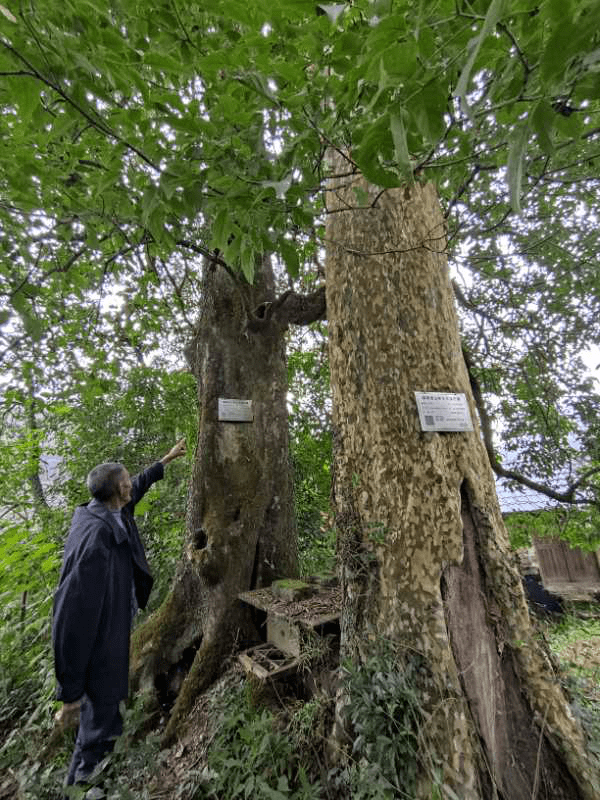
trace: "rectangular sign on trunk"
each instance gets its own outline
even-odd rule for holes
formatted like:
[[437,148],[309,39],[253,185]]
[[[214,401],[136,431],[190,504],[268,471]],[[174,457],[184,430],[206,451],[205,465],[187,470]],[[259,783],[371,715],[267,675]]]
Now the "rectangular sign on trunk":
[[457,432],[473,431],[473,426],[465,393],[429,392],[422,392],[414,391],[422,430],[430,432],[438,431]]
[[218,417],[219,421],[228,422],[253,422],[252,400],[246,400],[230,399],[218,398]]

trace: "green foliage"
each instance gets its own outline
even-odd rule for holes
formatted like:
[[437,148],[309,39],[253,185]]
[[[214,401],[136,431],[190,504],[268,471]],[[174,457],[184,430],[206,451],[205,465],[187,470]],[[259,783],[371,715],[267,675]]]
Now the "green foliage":
[[201,775],[201,783],[193,797],[198,798],[256,798],[260,800],[315,800],[322,796],[320,785],[310,785],[303,762],[303,753],[294,748],[293,743],[279,725],[276,717],[265,708],[257,710],[250,701],[246,692],[243,688],[229,695],[223,711],[222,721],[217,735],[208,754],[207,764]]
[[555,537],[568,542],[571,547],[577,547],[585,551],[596,551],[600,546],[600,516],[597,509],[592,507],[584,509],[566,508],[561,508],[543,511],[519,512],[508,514],[505,518],[505,522],[509,535],[512,549],[531,547],[533,538],[550,538]]
[[[545,637],[550,647],[560,661],[563,672],[562,677],[575,714],[579,719],[587,737],[587,748],[600,767],[600,665],[598,655],[600,651],[600,619],[580,616],[582,610],[575,608],[573,613],[566,614],[557,624],[546,630]],[[594,604],[582,612],[585,614],[596,613],[598,607]]]
[[598,5],[596,0],[573,0],[566,13],[554,0],[484,0],[466,6],[443,0],[431,3],[365,1],[321,6],[298,1],[196,4],[102,0],[91,5],[51,0],[12,8],[0,17],[0,225],[0,283],[3,362],[20,387],[30,371],[38,384],[52,384],[53,396],[74,380],[91,393],[142,359],[147,365],[166,345],[180,347],[193,325],[199,294],[199,257],[218,249],[232,273],[250,281],[261,254],[273,253],[288,270],[291,286],[319,263],[325,209],[326,145],[352,154],[347,163],[384,188],[426,178],[437,182],[448,219],[450,256],[462,289],[463,333],[479,369],[495,376],[495,387],[486,387],[503,416],[502,436],[524,471],[551,480],[562,465],[598,452],[597,389],[588,379],[579,352],[599,343],[598,224],[595,217],[598,147]]
[[298,533],[301,575],[333,572],[335,551],[335,536],[329,516],[331,484],[331,451],[332,441],[330,421],[329,369],[324,332],[317,327],[309,336],[291,338],[288,360],[288,380],[291,411],[290,422],[290,444],[294,481],[294,496],[296,520]]
[[352,763],[339,780],[349,786],[351,797],[357,800],[391,800],[397,796],[415,797],[417,771],[424,758],[420,742],[420,729],[424,721],[419,689],[426,666],[422,659],[416,655],[400,662],[395,659],[389,647],[381,646],[359,667],[349,664],[344,666],[344,682],[347,695],[345,710],[353,731]]
[[[590,640],[594,638],[600,638],[600,619],[596,618],[583,618],[574,614],[567,614],[546,632],[546,637],[552,650],[560,656],[565,647],[578,641],[583,641]],[[599,670],[600,665],[596,665]]]
[[[31,397],[24,389],[10,392],[11,411],[0,434],[0,446],[12,468],[0,474],[0,494],[5,499],[0,525],[0,730],[8,734],[0,755],[0,765],[17,765],[24,757],[35,758],[35,751],[50,733],[54,690],[54,675],[50,636],[52,599],[57,584],[64,540],[68,531],[74,506],[89,499],[84,480],[90,468],[101,461],[124,461],[133,474],[166,453],[178,438],[185,435],[192,452],[196,436],[195,380],[187,373],[173,373],[146,368],[131,370],[128,382],[123,378],[106,381],[98,392],[93,383],[91,390],[45,406],[34,396],[36,414],[31,414]],[[168,465],[164,479],[154,487],[137,507],[137,519],[156,580],[150,607],[157,607],[168,588],[181,550],[187,489],[187,466],[183,458]],[[43,459],[51,456],[61,459],[53,473],[37,484],[33,479],[44,475]],[[53,783],[52,769],[45,778],[40,765],[30,779]]]

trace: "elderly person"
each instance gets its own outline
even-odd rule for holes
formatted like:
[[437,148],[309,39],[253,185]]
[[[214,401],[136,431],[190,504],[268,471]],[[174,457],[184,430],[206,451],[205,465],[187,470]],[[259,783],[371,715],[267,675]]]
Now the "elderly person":
[[185,454],[185,443],[182,439],[159,461],[132,479],[123,464],[108,463],[95,466],[88,475],[87,485],[93,500],[76,508],[65,545],[63,565],[54,601],[53,634],[55,668],[58,684],[57,698],[64,703],[56,716],[57,722],[65,728],[80,721],[75,746],[66,785],[85,783],[103,757],[113,749],[115,739],[123,732],[119,704],[128,695],[129,645],[132,620],[137,609],[146,607],[153,581],[133,515],[135,506],[153,484],[162,478],[165,464]]

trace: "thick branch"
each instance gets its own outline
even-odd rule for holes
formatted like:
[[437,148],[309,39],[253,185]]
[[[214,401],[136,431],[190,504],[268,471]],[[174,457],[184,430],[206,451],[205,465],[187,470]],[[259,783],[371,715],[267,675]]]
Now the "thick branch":
[[588,498],[579,498],[575,496],[575,491],[593,475],[600,472],[600,467],[588,470],[576,481],[572,483],[562,492],[556,491],[549,486],[533,480],[515,471],[506,469],[499,462],[493,443],[493,438],[490,420],[485,405],[480,385],[474,374],[473,363],[468,353],[463,347],[463,354],[469,375],[472,390],[479,416],[484,443],[492,469],[500,477],[515,481],[524,486],[540,493],[558,502],[572,504],[587,504],[593,501]]
[[274,322],[285,328],[290,324],[301,325],[307,325],[326,318],[326,301],[325,286],[321,286],[313,292],[307,295],[298,294],[290,290],[285,292],[273,301],[263,303],[256,309],[248,323],[248,330],[259,331]]

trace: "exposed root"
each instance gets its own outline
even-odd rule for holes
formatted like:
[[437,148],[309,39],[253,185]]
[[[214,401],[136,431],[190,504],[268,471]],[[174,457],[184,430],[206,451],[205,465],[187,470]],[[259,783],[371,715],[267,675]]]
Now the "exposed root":
[[169,747],[181,733],[182,726],[185,719],[191,711],[199,695],[207,689],[218,676],[223,667],[226,655],[230,655],[232,642],[230,636],[224,635],[218,635],[204,640],[196,653],[193,664],[182,685],[163,736],[163,746]]
[[159,676],[168,674],[171,668],[182,661],[185,652],[191,647],[196,649],[202,635],[201,622],[197,614],[191,614],[190,609],[200,607],[198,580],[189,569],[185,574],[175,580],[173,588],[157,611],[135,631],[132,639],[130,665],[130,683],[132,692],[154,692]]

